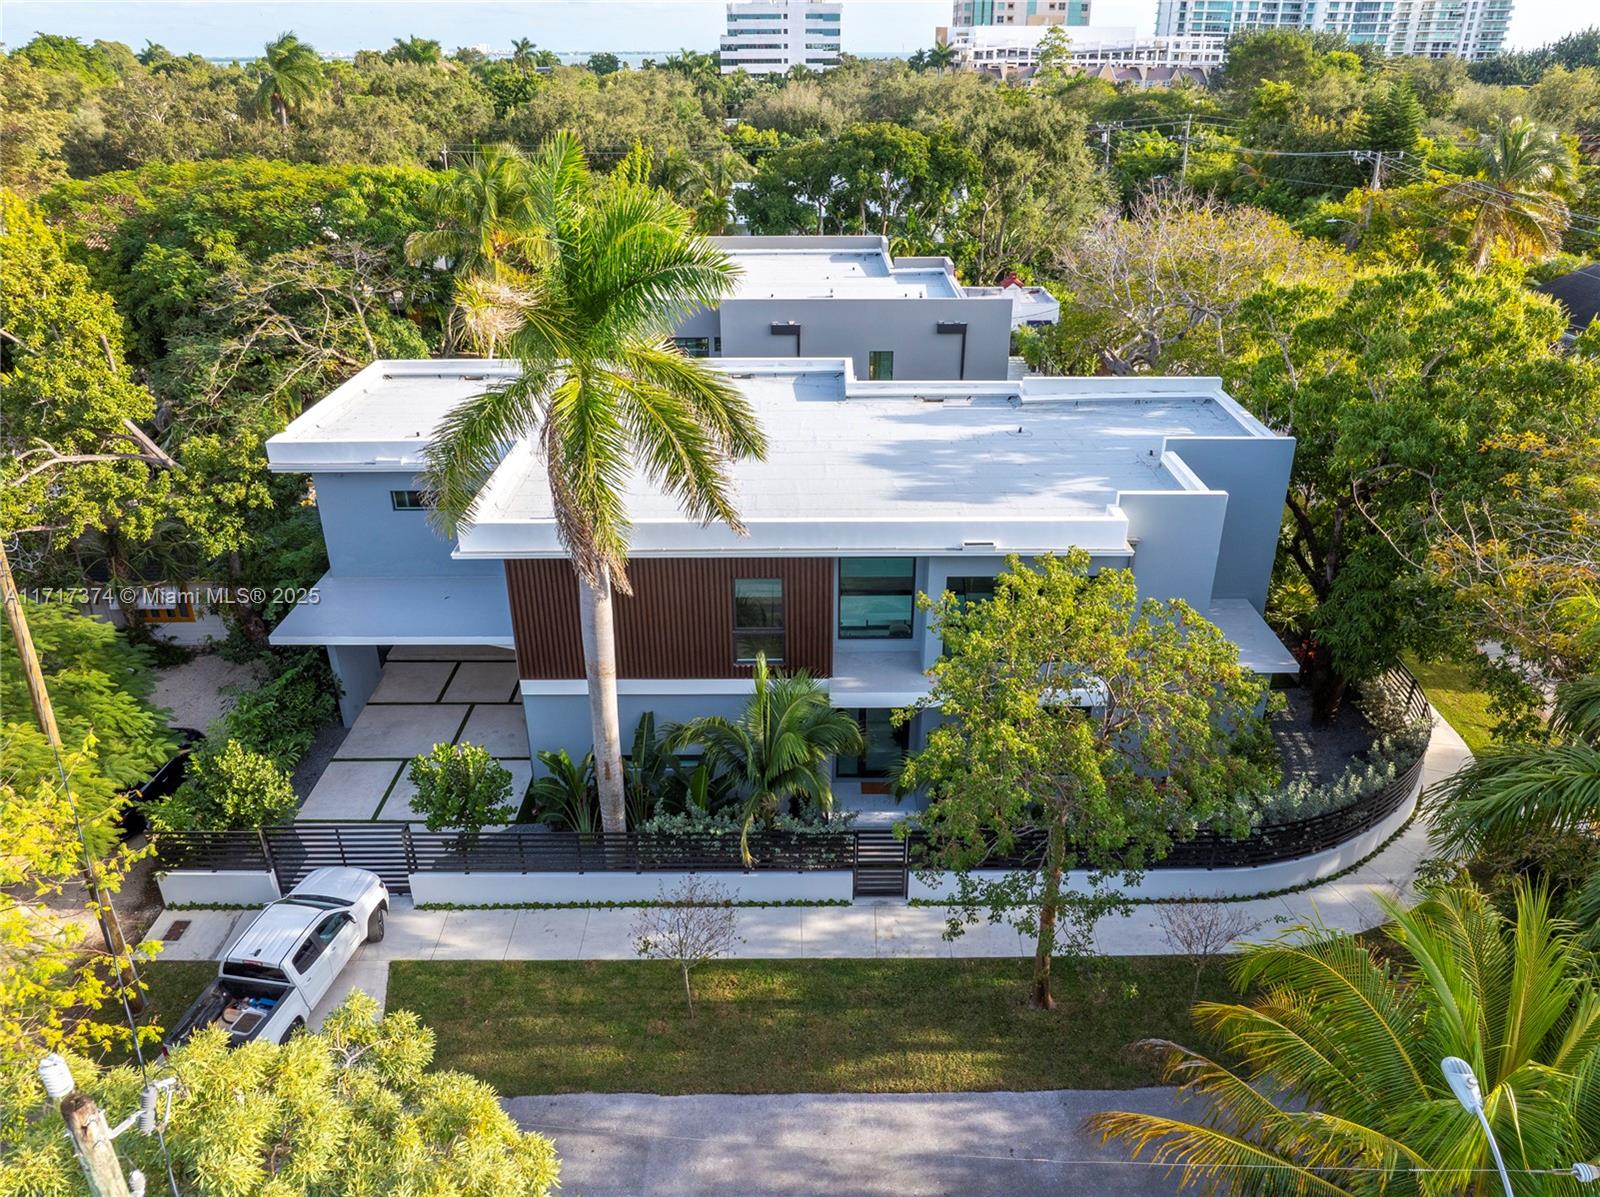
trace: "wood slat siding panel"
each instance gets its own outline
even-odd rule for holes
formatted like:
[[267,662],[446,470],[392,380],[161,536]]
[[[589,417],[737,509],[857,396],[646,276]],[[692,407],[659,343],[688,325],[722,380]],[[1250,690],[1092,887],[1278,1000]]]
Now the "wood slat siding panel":
[[[784,585],[785,669],[805,669],[816,676],[831,677],[833,640],[833,563],[831,558],[648,558],[629,563],[634,595],[616,599],[616,630],[620,678],[709,678],[749,676],[750,668],[733,663],[732,581],[736,578],[781,578]],[[570,679],[583,677],[576,581],[567,560],[507,560],[507,582],[520,676],[527,679]]]

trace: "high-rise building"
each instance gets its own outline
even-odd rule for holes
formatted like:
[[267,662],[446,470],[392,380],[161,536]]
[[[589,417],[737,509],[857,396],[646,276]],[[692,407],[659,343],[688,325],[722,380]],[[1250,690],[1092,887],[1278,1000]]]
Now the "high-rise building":
[[1090,0],[953,0],[951,27],[983,26],[1088,25],[1090,17]]
[[1157,0],[1157,36],[1226,35],[1242,29],[1285,28],[1338,32],[1353,42],[1375,44],[1388,53],[1440,58],[1453,56],[1476,61],[1500,53],[1514,0]]
[[727,4],[725,33],[721,41],[721,73],[728,74],[743,69],[753,75],[785,74],[792,66],[801,65],[813,70],[825,70],[839,63],[843,3],[824,0],[735,0]]

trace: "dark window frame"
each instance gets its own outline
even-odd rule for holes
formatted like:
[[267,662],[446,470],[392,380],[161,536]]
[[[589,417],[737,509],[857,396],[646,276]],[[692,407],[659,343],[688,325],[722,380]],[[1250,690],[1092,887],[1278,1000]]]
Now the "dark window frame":
[[[875,381],[892,381],[894,377],[894,350],[868,350],[868,380]],[[886,358],[888,367],[887,373],[882,372],[879,365],[879,360]]]
[[[839,640],[912,640],[915,635],[916,601],[916,557],[883,557],[879,558],[840,558],[837,571],[838,575],[836,589],[837,614],[836,635]],[[906,572],[905,592],[875,592],[869,591],[846,594],[846,565],[862,561],[910,562],[910,569]],[[904,598],[906,609],[903,625],[898,621],[887,631],[881,629],[888,625],[878,624],[847,626],[845,620],[846,600],[850,598],[874,598]]]
[[428,510],[427,492],[415,489],[390,489],[391,508],[396,511],[408,512]]
[[[740,653],[740,639],[747,637],[776,637],[781,645],[778,655],[767,654],[768,665],[781,665],[784,661],[787,649],[785,594],[784,580],[780,577],[740,577],[732,579],[730,590],[732,606],[732,632],[731,647],[735,665],[754,665],[756,657],[755,652],[743,657]],[[739,589],[742,583],[768,583],[776,586],[777,624],[755,625],[741,622]]]
[[687,337],[675,336],[670,339],[679,351],[692,358],[702,358],[711,356],[711,338],[704,336],[693,336]]
[[[893,708],[841,708],[854,718],[862,734],[864,743],[862,752],[853,758],[840,755],[835,758],[835,776],[841,779],[866,782],[881,781],[890,776],[891,769],[875,771],[869,767],[867,760],[869,750],[867,716],[872,712],[882,712],[892,716]],[[910,734],[910,724],[908,720],[896,727],[890,722],[890,733],[902,759],[909,754]]]

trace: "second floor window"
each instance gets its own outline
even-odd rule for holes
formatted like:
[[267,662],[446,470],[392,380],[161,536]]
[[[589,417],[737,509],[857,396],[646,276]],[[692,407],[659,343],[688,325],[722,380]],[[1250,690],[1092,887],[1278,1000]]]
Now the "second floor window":
[[893,380],[894,355],[892,351],[874,350],[869,352],[868,359],[868,380]]
[[733,641],[735,664],[753,664],[759,654],[764,654],[769,664],[780,664],[784,657],[784,629],[783,584],[781,579],[742,578],[733,581],[734,624]]
[[423,511],[427,509],[427,502],[426,493],[420,490],[391,490],[391,503],[394,510],[401,511]]
[[838,634],[840,639],[908,639],[912,638],[915,607],[915,558],[876,558],[842,558],[839,563],[839,619]]
[[707,357],[710,353],[710,346],[709,339],[705,337],[675,337],[671,339],[676,347],[688,357]]

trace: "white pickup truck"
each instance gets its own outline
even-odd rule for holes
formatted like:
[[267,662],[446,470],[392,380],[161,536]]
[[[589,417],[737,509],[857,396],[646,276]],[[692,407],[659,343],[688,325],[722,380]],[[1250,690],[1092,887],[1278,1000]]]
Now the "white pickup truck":
[[166,1047],[176,1046],[202,1028],[216,1026],[228,1032],[232,1047],[257,1039],[280,1044],[309,1022],[310,1014],[363,942],[382,940],[390,895],[378,875],[358,868],[332,867],[312,871],[285,897],[267,906],[229,948],[215,978],[163,1040]]

